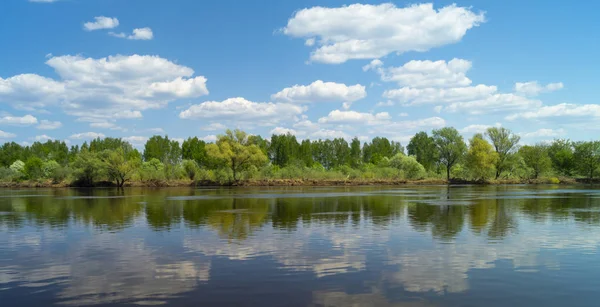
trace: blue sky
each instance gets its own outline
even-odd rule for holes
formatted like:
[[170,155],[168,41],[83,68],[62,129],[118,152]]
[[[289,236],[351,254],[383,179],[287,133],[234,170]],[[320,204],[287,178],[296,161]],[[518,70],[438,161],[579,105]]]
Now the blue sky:
[[489,126],[505,126],[522,135],[523,144],[562,138],[585,140],[597,138],[599,110],[594,89],[597,81],[599,40],[593,38],[600,22],[594,15],[600,3],[590,2],[578,6],[556,1],[474,1],[396,2],[296,1],[36,0],[3,0],[0,9],[0,142],[13,141],[26,144],[50,138],[77,144],[96,136],[124,137],[138,147],[152,134],[168,134],[172,139],[196,136],[211,140],[227,126],[266,136],[289,131],[301,138],[358,137],[364,140],[383,135],[406,144],[417,131],[454,126],[467,138]]

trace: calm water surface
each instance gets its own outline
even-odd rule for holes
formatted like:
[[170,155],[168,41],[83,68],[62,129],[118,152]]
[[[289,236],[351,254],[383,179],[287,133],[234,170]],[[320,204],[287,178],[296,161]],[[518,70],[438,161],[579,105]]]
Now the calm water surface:
[[592,188],[555,186],[429,187],[400,187],[201,189],[186,189],[0,190],[0,306],[97,305],[250,306],[600,306],[600,191]]

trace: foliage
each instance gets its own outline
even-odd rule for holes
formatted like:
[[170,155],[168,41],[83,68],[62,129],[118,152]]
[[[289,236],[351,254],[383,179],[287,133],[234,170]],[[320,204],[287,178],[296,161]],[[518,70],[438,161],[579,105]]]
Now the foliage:
[[450,175],[452,167],[462,159],[467,149],[465,144],[463,138],[455,128],[450,127],[446,127],[438,130],[433,130],[433,139],[439,154],[440,163],[446,166],[447,180],[450,180]]
[[564,176],[571,176],[575,168],[575,164],[573,144],[570,140],[558,139],[553,141],[551,145],[548,148],[548,154],[552,162],[552,167],[560,174]]
[[183,160],[182,162],[182,166],[185,173],[187,177],[191,180],[195,180],[197,175],[198,174],[200,170],[198,165],[195,160]]
[[574,155],[575,165],[580,174],[587,177],[590,180],[592,180],[600,165],[600,141],[589,141],[587,142],[578,142],[574,144]]
[[10,165],[10,169],[17,174],[17,177],[26,175],[25,174],[25,164],[24,162],[20,160],[16,160]]
[[547,146],[539,144],[532,146],[526,145],[521,147],[518,152],[523,159],[526,164],[532,171],[533,178],[536,179],[542,174],[548,172],[551,168],[552,162],[548,154],[548,150]]
[[152,182],[160,181],[165,179],[164,170],[165,169],[164,165],[161,161],[156,158],[153,158],[148,161],[142,163],[141,172],[140,176],[143,181]]
[[429,137],[426,132],[420,132],[412,137],[407,147],[408,155],[414,156],[419,163],[424,166],[426,170],[431,171],[434,167],[438,159],[438,154],[436,146],[434,142],[433,138]]
[[485,140],[481,134],[475,134],[470,141],[468,152],[466,153],[465,165],[473,177],[474,178],[480,180],[485,180],[490,177],[493,173],[499,157],[497,152],[495,152],[493,147]]
[[197,138],[198,137],[192,137],[194,138],[189,138],[183,142],[181,150],[182,154],[182,159],[187,160],[193,160],[199,166],[207,166],[207,156],[205,146],[206,148],[206,142]]
[[75,178],[81,185],[92,186],[94,182],[104,171],[104,164],[98,156],[98,153],[92,152],[88,150],[82,150],[76,157],[72,165]]
[[504,170],[508,167],[508,163],[507,163],[510,159],[510,157],[516,150],[517,145],[521,137],[513,133],[510,130],[503,127],[491,127],[486,130],[486,135],[491,141],[494,148],[498,155],[497,161],[495,165],[496,171],[496,179],[498,179]]
[[421,179],[425,177],[426,171],[424,167],[417,161],[415,157],[411,156],[407,156],[401,153],[399,153],[392,157],[389,161],[389,166],[400,170],[406,179]]
[[110,181],[115,181],[118,187],[122,187],[126,181],[130,180],[131,176],[140,168],[142,162],[138,154],[127,155],[123,146],[113,150],[106,149],[100,153],[100,158],[104,164],[103,166]]
[[43,167],[43,161],[39,158],[35,156],[31,156],[25,163],[24,168],[24,172],[27,177],[31,180],[41,179],[43,176],[42,165]]
[[241,172],[247,170],[251,166],[259,167],[263,165],[268,161],[267,157],[261,149],[256,144],[248,144],[248,136],[245,132],[236,129],[235,131],[227,130],[225,135],[220,135],[217,140],[216,144],[209,144],[206,148],[208,156],[216,160],[223,166],[231,170],[233,180],[238,181]]
[[163,137],[156,135],[150,138],[145,144],[143,154],[144,160],[149,161],[153,159],[157,159],[164,164],[177,164],[181,159],[182,150],[178,142],[174,140],[169,140],[168,136]]

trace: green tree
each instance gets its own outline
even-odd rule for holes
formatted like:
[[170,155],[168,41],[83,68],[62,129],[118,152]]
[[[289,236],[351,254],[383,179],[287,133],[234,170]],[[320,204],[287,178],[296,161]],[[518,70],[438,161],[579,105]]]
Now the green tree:
[[145,143],[143,156],[144,160],[148,161],[154,158],[159,160],[164,164],[172,164],[170,165],[178,164],[181,159],[182,154],[180,145],[177,141],[173,140],[169,140],[168,136],[163,137],[156,135],[153,136]]
[[207,158],[205,146],[206,146],[206,142],[197,138],[198,137],[192,137],[194,138],[189,138],[183,142],[181,149],[182,149],[182,159],[187,160],[194,160],[198,166],[207,166]]
[[237,182],[239,179],[239,174],[252,166],[259,167],[266,163],[268,159],[261,149],[256,145],[248,145],[248,134],[242,131],[237,129],[233,131],[227,130],[225,135],[220,135],[216,143],[214,144],[208,144],[206,147],[207,153],[211,158],[220,162],[220,164],[230,169],[233,175],[233,180]]
[[498,159],[495,166],[496,168],[496,174],[495,178],[498,179],[503,171],[508,168],[507,162],[510,161],[510,156],[516,151],[517,145],[521,137],[513,133],[510,130],[503,127],[489,127],[486,132],[486,136],[490,139],[495,150],[498,154]]
[[24,167],[24,171],[28,179],[33,180],[37,180],[42,178],[43,176],[42,168],[43,164],[43,161],[39,158],[35,156],[33,156],[26,160]]
[[437,155],[438,155],[436,146],[434,142],[433,138],[429,137],[426,132],[420,132],[411,138],[411,139],[407,147],[408,155],[414,156],[419,163],[424,166],[426,170],[430,171],[434,169],[435,164],[438,159]]
[[86,186],[92,186],[95,180],[103,173],[104,169],[104,164],[98,156],[98,153],[92,152],[88,150],[82,150],[76,157],[72,164],[73,170],[75,177],[79,184]]
[[18,160],[26,160],[27,158],[25,155],[25,149],[20,145],[15,142],[8,142],[3,144],[0,148],[0,162],[1,166],[9,167],[14,162]]
[[463,138],[455,128],[449,127],[445,127],[437,130],[433,130],[433,139],[439,154],[439,161],[446,167],[447,179],[449,181],[452,167],[463,158],[467,148]]
[[570,140],[560,139],[556,139],[551,144],[548,149],[548,154],[552,162],[552,167],[560,174],[566,176],[571,176],[574,172],[576,167],[575,166],[574,153],[573,144]]
[[117,149],[111,150],[107,149],[101,152],[100,158],[104,164],[103,166],[110,180],[114,180],[118,187],[122,187],[126,181],[130,180],[132,175],[140,168],[142,162],[138,155],[127,155],[123,147],[118,147]]
[[297,159],[299,150],[299,145],[294,135],[287,133],[288,134],[272,135],[268,153],[273,164],[282,167],[289,165],[293,161]]
[[194,180],[197,175],[199,171],[199,167],[195,160],[183,160],[182,162],[182,166],[184,171],[186,175],[190,180]]
[[356,168],[360,165],[361,161],[361,144],[360,140],[356,137],[354,137],[351,142],[350,144],[349,161],[351,167]]
[[550,170],[552,163],[551,159],[548,155],[548,147],[541,144],[538,144],[533,146],[525,145],[520,148],[518,152],[525,162],[528,167],[531,168],[533,174],[533,178],[537,179],[540,175]]
[[493,175],[494,169],[498,159],[498,153],[495,152],[493,147],[484,139],[482,134],[475,134],[470,141],[469,148],[466,156],[465,163],[470,172],[475,179],[486,180],[491,175]]
[[424,167],[412,156],[407,156],[401,153],[398,153],[389,160],[389,166],[401,170],[405,178],[410,179],[421,179],[425,176],[426,172]]
[[590,181],[593,180],[594,176],[600,165],[600,141],[590,141],[586,142],[578,142],[574,144],[574,156],[575,164],[580,174],[586,176]]

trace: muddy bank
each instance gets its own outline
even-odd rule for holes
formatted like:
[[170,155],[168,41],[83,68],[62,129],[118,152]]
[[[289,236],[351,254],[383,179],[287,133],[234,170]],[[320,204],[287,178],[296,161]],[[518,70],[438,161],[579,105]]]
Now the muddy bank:
[[[186,180],[162,181],[143,181],[126,182],[124,187],[192,187],[215,186],[239,186],[250,187],[254,186],[258,187],[265,186],[368,186],[385,185],[389,186],[398,185],[439,185],[448,184],[447,180],[441,179],[405,180],[383,179],[373,179],[369,180],[361,179],[334,180],[330,179],[265,179],[261,180],[243,180],[238,182],[224,183],[213,181],[202,180],[198,181]],[[592,183],[587,180],[579,180],[571,178],[560,178],[560,179],[510,180],[473,181],[457,179],[451,179],[450,184],[500,185],[506,184],[600,184],[600,180],[594,180]],[[25,181],[21,182],[0,182],[0,188],[56,188],[79,187],[117,187],[113,182],[98,182],[91,186],[81,186],[66,182],[56,183],[49,181]]]

